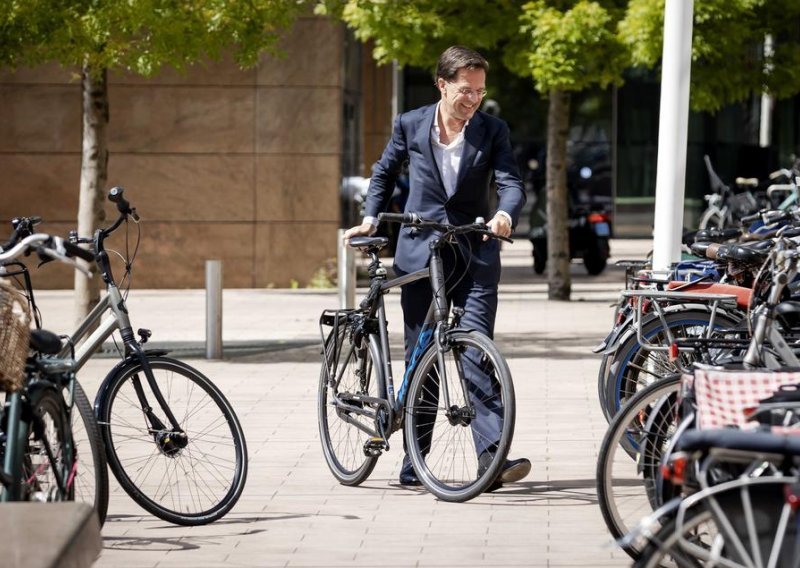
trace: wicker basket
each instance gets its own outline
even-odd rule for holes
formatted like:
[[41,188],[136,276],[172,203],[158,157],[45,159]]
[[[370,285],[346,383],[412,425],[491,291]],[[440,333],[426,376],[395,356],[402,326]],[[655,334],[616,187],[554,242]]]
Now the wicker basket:
[[30,331],[30,316],[27,302],[23,295],[12,286],[0,279],[0,391],[13,392],[20,389],[24,382],[24,374],[25,364],[29,349]]

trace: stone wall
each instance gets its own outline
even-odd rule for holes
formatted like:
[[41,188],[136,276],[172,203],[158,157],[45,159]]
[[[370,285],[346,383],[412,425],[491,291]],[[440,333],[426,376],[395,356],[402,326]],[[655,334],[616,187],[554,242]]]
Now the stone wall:
[[[183,75],[168,69],[151,79],[113,73],[109,78],[110,119],[109,134],[110,161],[108,186],[121,185],[141,216],[141,243],[135,267],[134,286],[138,288],[203,287],[205,259],[223,259],[225,287],[287,286],[293,280],[303,287],[327,260],[336,257],[335,238],[340,216],[342,63],[343,27],[326,19],[302,18],[284,40],[285,58],[264,57],[256,68],[241,70],[230,60],[195,67]],[[80,83],[74,72],[52,65],[0,74],[0,235],[8,235],[12,216],[38,214],[46,220],[41,229],[63,235],[76,224],[80,163],[81,129]],[[65,267],[48,266],[36,271],[37,286],[52,288],[72,287],[72,272]],[[124,239],[121,231],[107,245],[124,250]]]

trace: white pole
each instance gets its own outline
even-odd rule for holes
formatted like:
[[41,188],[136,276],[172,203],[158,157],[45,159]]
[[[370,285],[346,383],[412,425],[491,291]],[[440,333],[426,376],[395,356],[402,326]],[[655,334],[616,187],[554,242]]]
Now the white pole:
[[[761,98],[760,128],[759,131],[759,143],[760,147],[769,147],[771,143],[772,123],[773,97],[767,93],[763,92]],[[767,61],[765,68],[767,73],[771,72],[773,67],[771,60],[773,53],[773,40],[771,34],[766,34],[764,44],[764,56]]]
[[206,288],[206,359],[221,359],[223,354],[222,331],[222,260],[207,260],[205,264]]
[[337,242],[338,260],[337,264],[338,272],[338,288],[340,308],[353,308],[355,303],[355,286],[356,282],[355,265],[355,257],[353,249],[344,245],[343,236],[345,229],[339,229],[337,235]]
[[666,0],[665,13],[660,110],[653,252],[653,270],[666,273],[671,263],[680,260],[680,243],[682,234],[687,148],[693,14],[693,0]]

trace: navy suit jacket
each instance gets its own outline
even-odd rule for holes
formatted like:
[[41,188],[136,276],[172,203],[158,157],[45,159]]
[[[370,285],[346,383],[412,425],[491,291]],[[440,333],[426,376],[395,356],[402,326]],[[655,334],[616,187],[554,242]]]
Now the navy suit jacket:
[[[423,219],[460,225],[474,222],[477,217],[482,217],[488,222],[497,210],[490,210],[489,195],[491,181],[495,181],[497,196],[497,209],[508,212],[515,227],[526,197],[511,148],[507,123],[478,110],[465,128],[465,142],[454,194],[448,198],[432,151],[431,132],[436,115],[436,104],[399,115],[395,120],[392,136],[380,159],[373,168],[365,206],[365,215],[375,217],[387,207],[403,164],[409,162],[409,195],[404,211],[418,213]],[[499,241],[491,239],[484,242],[480,235],[473,235],[461,243],[462,252],[471,254],[469,272],[473,280],[483,285],[497,284],[500,274]],[[430,229],[418,232],[404,225],[399,235],[395,259],[395,270],[399,273],[409,273],[426,267],[430,257],[429,243],[436,236]]]

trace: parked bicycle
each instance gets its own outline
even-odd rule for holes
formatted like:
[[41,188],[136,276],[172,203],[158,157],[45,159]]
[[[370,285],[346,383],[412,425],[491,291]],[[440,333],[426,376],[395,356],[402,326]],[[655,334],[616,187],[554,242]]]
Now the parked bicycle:
[[[442,500],[460,502],[475,498],[493,483],[503,465],[514,435],[515,401],[510,369],[494,343],[482,333],[458,327],[465,310],[457,307],[450,309],[446,297],[447,277],[444,272],[441,250],[454,245],[457,235],[477,234],[507,240],[492,233],[482,219],[462,226],[424,220],[414,213],[398,214],[380,214],[381,222],[401,222],[416,230],[429,229],[440,234],[432,244],[429,268],[389,280],[378,253],[389,241],[384,237],[352,237],[348,245],[369,254],[370,289],[358,309],[324,310],[320,320],[324,360],[318,390],[318,419],[324,457],[335,478],[344,485],[358,485],[368,478],[382,452],[390,450],[389,437],[403,427],[407,451],[417,475],[428,490]],[[394,288],[428,277],[433,295],[428,315],[399,388],[395,390],[383,296]],[[486,413],[499,423],[500,440],[488,440],[474,425],[478,412]],[[488,461],[479,462],[475,447],[492,447]],[[480,391],[476,386],[480,379],[486,386]]]
[[[110,468],[127,494],[147,511],[169,522],[184,525],[198,525],[210,523],[224,516],[235,504],[243,491],[247,474],[247,450],[243,431],[233,409],[221,391],[202,373],[183,362],[167,356],[168,351],[144,349],[152,332],[140,328],[136,340],[126,302],[127,291],[121,292],[114,277],[105,240],[124,223],[129,228],[129,219],[138,227],[139,216],[124,197],[122,187],[110,189],[108,197],[116,206],[120,215],[110,227],[96,231],[93,237],[83,238],[71,234],[71,242],[91,245],[91,254],[105,285],[106,293],[76,329],[62,350],[61,355],[74,348],[75,368],[80,369],[117,330],[123,343],[119,349],[122,359],[106,376],[98,390],[92,416],[96,415]],[[139,238],[132,254],[126,249],[124,281],[129,282]],[[88,410],[79,405],[81,415]]]
[[[38,329],[31,332],[29,325],[31,318],[27,298],[5,280],[0,280],[0,348],[4,352],[0,362],[0,389],[7,393],[2,415],[2,455],[3,467],[0,471],[3,501],[36,501],[45,502],[74,500],[77,491],[82,490],[79,473],[84,454],[91,461],[90,447],[99,445],[99,434],[93,418],[87,425],[88,434],[94,440],[78,444],[71,429],[76,387],[74,360],[53,357],[61,348],[61,340],[52,333]],[[12,246],[4,245],[0,254],[0,267],[5,267],[23,254],[37,252],[41,258],[59,260],[75,266],[74,257],[91,258],[91,254],[56,237],[40,233],[29,235]]]

